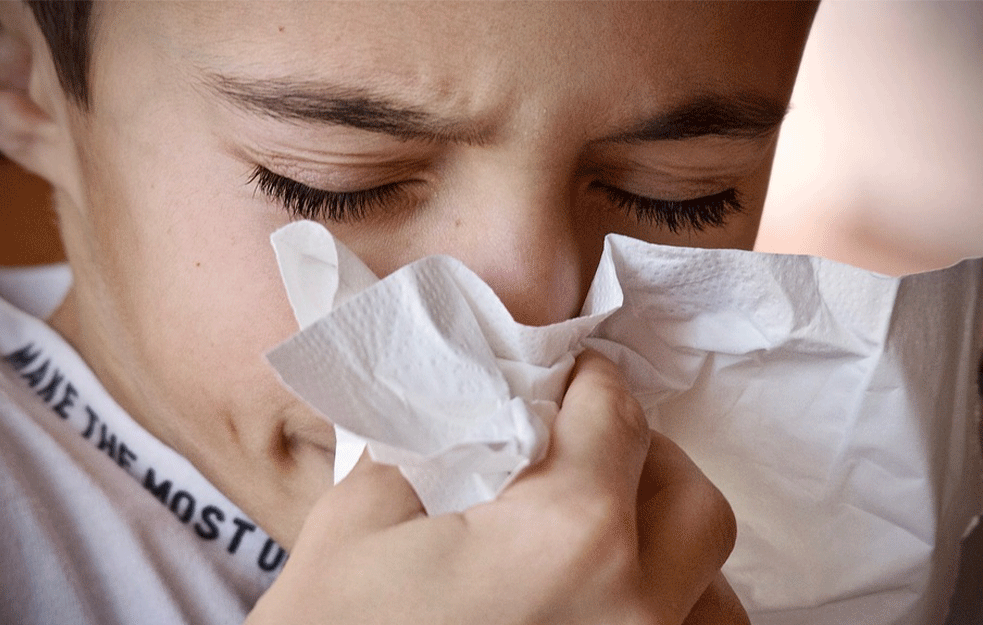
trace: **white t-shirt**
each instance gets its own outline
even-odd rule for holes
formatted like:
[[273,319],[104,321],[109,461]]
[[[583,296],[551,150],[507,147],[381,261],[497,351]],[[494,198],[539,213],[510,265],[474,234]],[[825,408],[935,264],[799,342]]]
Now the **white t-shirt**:
[[[192,623],[196,625],[240,623],[286,561],[286,553],[182,457],[139,426],[114,402],[76,352],[48,325],[0,299],[0,584],[0,624],[159,624]],[[51,293],[68,285],[67,267],[52,273],[32,275],[33,290],[14,292],[14,297],[32,296],[25,306],[44,316],[58,299]],[[0,272],[0,288],[11,283],[10,275]],[[53,287],[38,290],[39,282]]]

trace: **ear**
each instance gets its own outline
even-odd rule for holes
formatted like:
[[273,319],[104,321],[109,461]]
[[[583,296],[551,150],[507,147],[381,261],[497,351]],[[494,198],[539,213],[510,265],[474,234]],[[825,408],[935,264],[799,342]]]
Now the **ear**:
[[67,155],[66,148],[70,148],[70,133],[68,127],[67,101],[59,85],[49,49],[31,13],[24,3],[0,1],[0,151],[26,169],[57,185]]

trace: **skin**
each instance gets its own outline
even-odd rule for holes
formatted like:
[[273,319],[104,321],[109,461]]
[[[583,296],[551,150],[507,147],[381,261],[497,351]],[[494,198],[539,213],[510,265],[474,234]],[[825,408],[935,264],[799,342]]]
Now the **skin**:
[[[286,548],[330,531],[331,472],[333,437],[330,426],[280,386],[262,354],[296,331],[268,240],[270,233],[295,217],[248,181],[256,165],[322,190],[353,191],[409,180],[406,191],[360,220],[326,224],[380,276],[424,255],[442,253],[457,256],[489,283],[519,321],[546,324],[576,315],[608,232],[618,232],[657,243],[750,249],[756,236],[778,129],[747,136],[715,136],[623,143],[609,140],[687,101],[710,94],[723,98],[747,95],[786,105],[815,7],[807,4],[543,3],[520,4],[97,3],[89,111],[82,112],[62,94],[43,41],[26,10],[7,2],[0,16],[18,39],[7,38],[0,112],[0,150],[53,184],[65,249],[76,279],[68,298],[49,322],[76,347],[119,403],[144,427],[184,455]],[[359,90],[443,120],[458,135],[423,139],[263,115],[216,86],[270,84],[275,94],[300,82],[320,93]],[[719,227],[673,231],[620,210],[597,183],[656,199],[687,200],[736,189],[744,209]],[[695,603],[722,560],[712,558],[685,607]],[[624,479],[637,492],[645,448]],[[392,524],[418,514],[409,496]],[[614,400],[598,413],[617,419],[624,401]],[[372,484],[389,489],[390,476]]]
[[[734,537],[732,518],[722,513],[727,505],[698,469],[670,440],[649,432],[639,405],[631,400],[614,364],[588,351],[579,358],[555,425],[548,456],[490,504],[476,506],[461,514],[424,518],[409,486],[394,471],[363,461],[350,476],[322,498],[308,519],[282,575],[250,615],[249,623],[280,623],[285,613],[304,623],[327,622],[557,623],[633,623],[706,625],[748,624],[747,615],[716,568],[726,557]],[[351,584],[352,571],[372,584]],[[388,607],[394,611],[392,618],[378,617]],[[344,504],[344,517],[331,512]]]

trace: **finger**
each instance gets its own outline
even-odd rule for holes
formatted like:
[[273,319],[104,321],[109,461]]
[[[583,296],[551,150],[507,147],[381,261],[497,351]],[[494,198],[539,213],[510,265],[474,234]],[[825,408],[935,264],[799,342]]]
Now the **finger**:
[[554,426],[549,450],[544,464],[546,469],[559,476],[565,476],[573,487],[583,492],[612,493],[627,504],[627,509],[633,509],[642,468],[649,445],[649,431],[639,404],[630,393],[618,369],[611,361],[594,351],[588,349],[577,359],[568,388]]
[[[345,479],[327,491],[315,504],[306,519],[284,569],[250,614],[248,623],[282,623],[285,610],[296,616],[290,622],[355,622],[377,597],[360,594],[359,590],[371,588],[350,582],[353,573],[375,580],[383,578],[393,566],[388,557],[393,555],[390,546],[366,539],[395,526],[406,529],[404,522],[424,516],[422,504],[397,468],[373,462],[366,452]],[[331,607],[330,616],[324,617],[325,605]],[[376,555],[381,546],[390,550]]]
[[645,464],[640,485],[638,507],[639,551],[647,597],[661,610],[671,605],[677,612],[677,622],[681,622],[716,576],[732,549],[736,538],[736,523],[731,508],[723,496],[681,449],[664,436],[653,433],[651,446]]
[[424,515],[423,506],[410,485],[396,467],[373,462],[365,452],[348,476],[325,493],[316,503],[304,524],[301,535],[314,534],[323,542],[350,540],[361,537]]
[[715,579],[699,599],[682,625],[750,625],[750,620],[739,599],[721,572]]

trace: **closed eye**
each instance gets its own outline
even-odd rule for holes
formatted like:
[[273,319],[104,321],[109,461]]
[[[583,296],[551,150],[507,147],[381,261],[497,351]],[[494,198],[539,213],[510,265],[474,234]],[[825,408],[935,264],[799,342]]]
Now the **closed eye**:
[[[315,188],[274,173],[261,166],[255,166],[248,182],[270,199],[279,203],[297,218],[338,222],[354,222],[364,219],[376,210],[391,210],[396,203],[407,201],[407,186],[415,182],[402,181],[356,191],[328,191]],[[737,191],[732,188],[713,195],[683,200],[665,200],[638,195],[600,182],[592,182],[591,188],[602,191],[617,211],[621,211],[642,223],[662,227],[675,234],[687,231],[701,231],[725,226],[731,216],[744,212]]]
[[616,209],[634,217],[640,222],[665,228],[676,235],[686,230],[701,232],[710,228],[719,228],[725,226],[730,217],[742,213],[744,209],[740,201],[738,191],[733,188],[708,196],[683,200],[666,200],[642,196],[599,182],[593,182],[590,187],[603,191]]
[[269,198],[282,204],[294,217],[313,220],[325,220],[337,222],[354,222],[365,218],[374,210],[388,207],[404,197],[405,186],[411,183],[405,182],[397,182],[362,190],[340,192],[317,189],[291,179],[275,174],[264,167],[258,165],[253,171],[248,182]]

